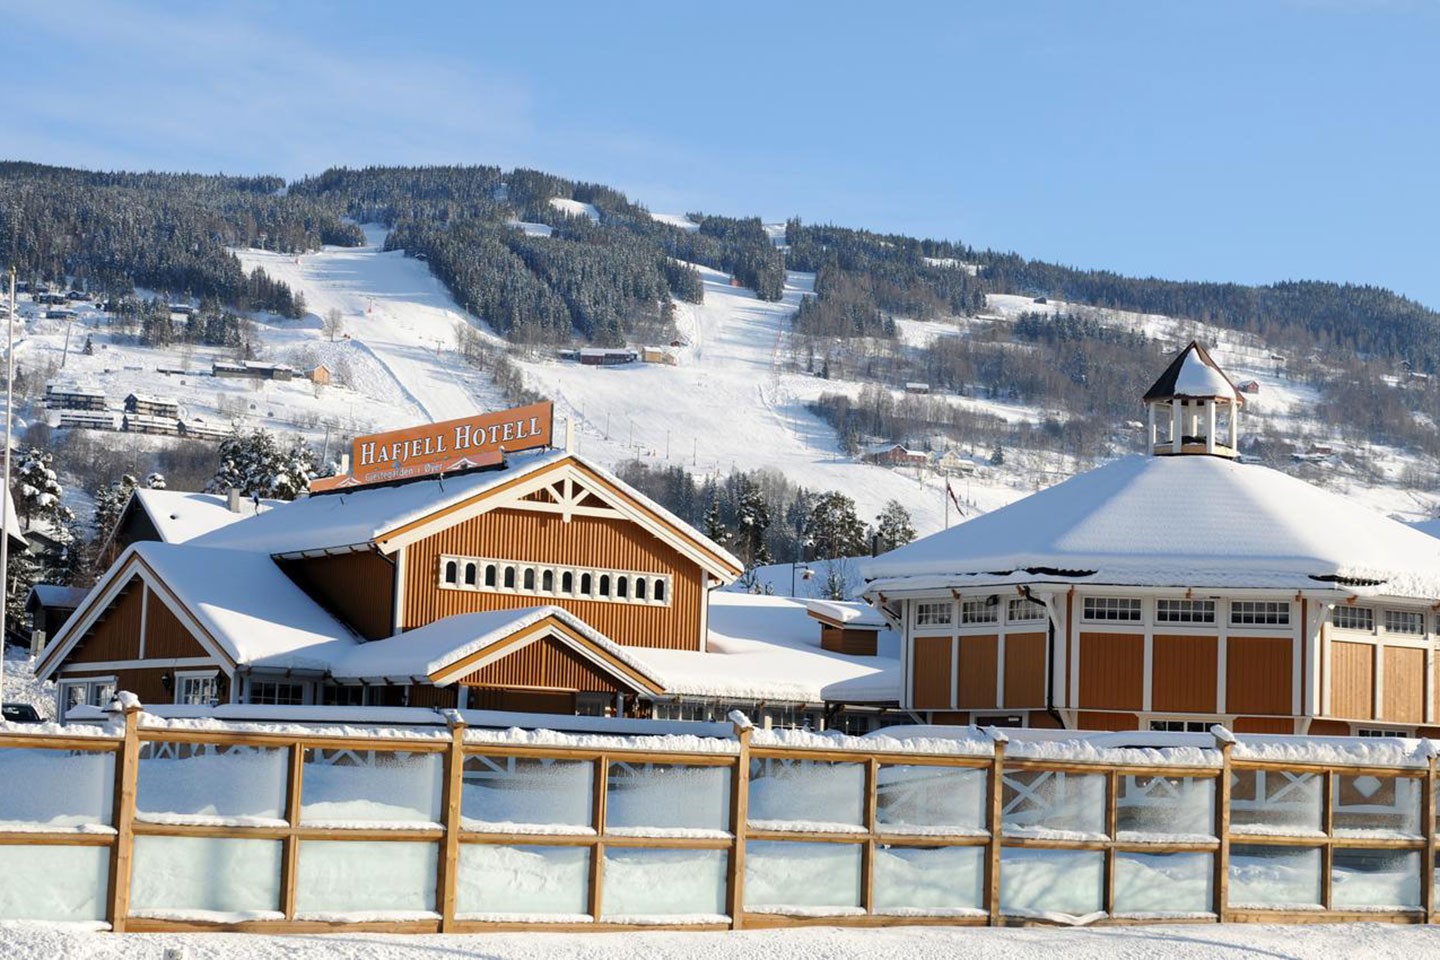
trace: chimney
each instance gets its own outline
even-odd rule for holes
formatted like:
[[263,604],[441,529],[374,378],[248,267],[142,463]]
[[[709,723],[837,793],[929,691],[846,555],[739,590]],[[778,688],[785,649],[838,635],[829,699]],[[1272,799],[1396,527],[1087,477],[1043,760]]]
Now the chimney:
[[232,486],[227,490],[227,505],[230,512],[237,514],[241,512],[240,507],[240,491],[236,488]]

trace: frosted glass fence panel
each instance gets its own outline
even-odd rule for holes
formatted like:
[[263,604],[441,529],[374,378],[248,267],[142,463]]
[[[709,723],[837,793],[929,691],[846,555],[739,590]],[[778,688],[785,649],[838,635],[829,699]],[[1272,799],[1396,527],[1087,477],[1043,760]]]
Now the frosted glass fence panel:
[[345,915],[411,915],[434,912],[438,855],[437,844],[403,841],[302,841],[300,845],[296,902],[297,913],[309,917]]
[[1321,774],[1273,770],[1237,770],[1232,772],[1231,825],[1232,832],[1257,834],[1322,835],[1321,809],[1323,780]]
[[1229,905],[1233,907],[1286,908],[1315,908],[1321,905],[1321,876],[1322,854],[1321,849],[1238,844],[1232,844],[1230,852]]
[[612,832],[679,834],[701,832],[729,835],[730,813],[731,769],[723,766],[693,766],[615,761],[609,765],[606,829]]
[[110,824],[114,789],[114,753],[109,751],[98,752],[18,748],[0,750],[0,783],[10,786],[0,791],[0,830],[18,825],[63,828],[92,824]]
[[1002,821],[1004,834],[1012,836],[1044,836],[1056,838],[1096,839],[1105,837],[1106,776],[1098,774],[1077,774],[1039,770],[1010,771],[1003,775],[1003,804]]
[[1117,802],[1117,831],[1120,838],[1129,840],[1194,839],[1213,837],[1215,824],[1215,778],[1143,776],[1125,776],[1118,777]]
[[1338,836],[1404,837],[1417,838],[1421,836],[1420,804],[1424,783],[1420,778],[1357,776],[1336,773],[1332,778],[1332,813],[1334,834]]
[[798,829],[817,823],[832,827],[863,829],[864,822],[864,766],[858,763],[756,758],[752,760],[749,799],[749,818],[751,826],[758,829],[773,826],[792,826]]
[[1103,908],[1104,873],[1104,854],[1100,852],[1035,849],[1003,849],[1001,855],[1001,912],[1021,916],[1043,913],[1060,913],[1081,917],[1099,911]]
[[473,830],[549,832],[591,832],[593,816],[595,763],[581,760],[558,760],[506,757],[468,756],[464,764],[462,798],[463,828]]
[[643,917],[682,917],[720,921],[726,914],[726,878],[728,853],[718,850],[630,849],[609,846],[604,854],[602,914],[608,920]]
[[1415,909],[1421,905],[1421,855],[1419,851],[1381,850],[1337,848],[1333,851],[1331,900],[1333,909],[1372,908]]
[[1201,852],[1160,854],[1116,852],[1114,912],[1130,914],[1163,914],[1180,915],[1213,912],[1213,855]]
[[744,897],[747,910],[807,913],[856,912],[861,904],[861,847],[855,844],[841,843],[775,841],[750,841],[746,848]]
[[588,917],[588,901],[590,852],[587,848],[538,846],[507,846],[484,844],[465,844],[460,847],[456,911],[459,916],[476,919],[542,919],[552,921],[582,921]]
[[879,766],[877,781],[877,829],[883,832],[988,835],[987,818],[988,769],[924,765],[887,765]]
[[140,836],[135,838],[131,891],[131,911],[135,914],[181,914],[198,911],[248,915],[252,918],[279,918],[282,842],[273,840],[227,839]]
[[982,909],[986,847],[977,846],[938,847],[878,846],[875,853],[874,872],[874,905],[877,913],[938,915],[970,912]]
[[140,747],[136,808],[138,818],[151,821],[220,822],[254,825],[283,825],[289,749],[168,742],[143,742]]
[[364,825],[389,822],[410,824],[439,822],[440,812],[442,757],[434,753],[306,748],[303,772],[301,822],[308,824]]
[[107,909],[109,848],[100,846],[62,846],[19,844],[0,844],[0,920],[77,921],[91,922],[105,919]]

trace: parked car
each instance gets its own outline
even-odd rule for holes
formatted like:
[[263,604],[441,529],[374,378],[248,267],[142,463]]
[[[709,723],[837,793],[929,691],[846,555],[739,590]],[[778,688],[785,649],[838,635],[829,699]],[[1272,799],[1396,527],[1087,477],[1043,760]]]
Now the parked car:
[[5,722],[12,723],[38,724],[45,722],[32,705],[20,703],[5,703],[0,708],[0,715]]

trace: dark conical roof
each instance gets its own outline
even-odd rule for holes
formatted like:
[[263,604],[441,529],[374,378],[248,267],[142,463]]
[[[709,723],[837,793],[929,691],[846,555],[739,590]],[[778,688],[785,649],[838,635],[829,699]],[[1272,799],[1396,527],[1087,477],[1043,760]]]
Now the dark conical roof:
[[1193,340],[1174,359],[1143,397],[1144,402],[1162,401],[1177,398],[1200,399],[1224,399],[1243,406],[1244,400],[1233,383],[1200,343]]

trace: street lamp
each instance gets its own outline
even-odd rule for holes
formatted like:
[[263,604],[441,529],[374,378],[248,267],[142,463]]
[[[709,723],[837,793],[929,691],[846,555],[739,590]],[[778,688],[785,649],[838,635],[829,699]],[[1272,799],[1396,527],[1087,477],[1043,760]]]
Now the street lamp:
[[[797,566],[804,560],[807,564],[810,559],[809,555],[813,546],[813,540],[807,539],[803,541],[797,541],[795,555],[792,561],[792,572],[791,597],[796,597],[796,578]],[[800,578],[804,581],[810,581],[814,575],[814,570],[806,566]]]

